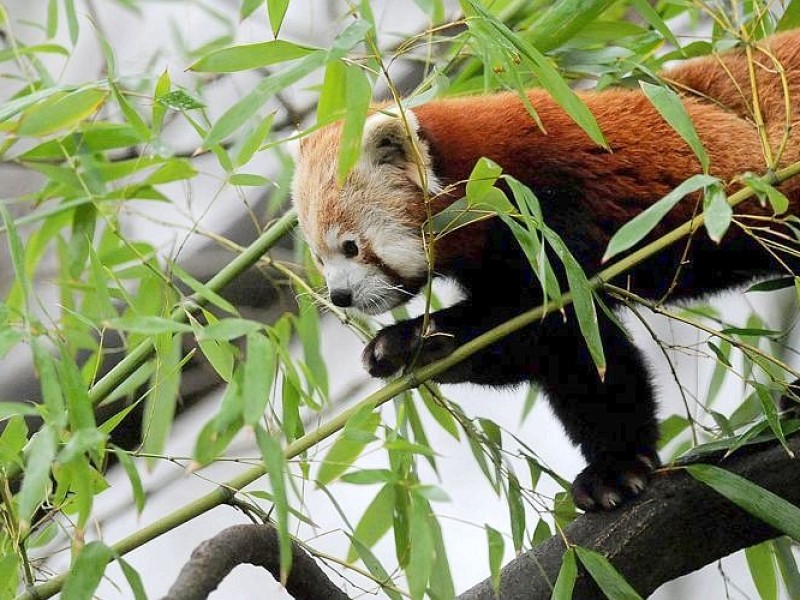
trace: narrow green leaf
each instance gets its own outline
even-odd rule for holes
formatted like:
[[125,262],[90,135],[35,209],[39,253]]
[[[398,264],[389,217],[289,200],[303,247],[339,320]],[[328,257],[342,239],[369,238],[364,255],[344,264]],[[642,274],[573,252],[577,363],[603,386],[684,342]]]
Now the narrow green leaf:
[[239,13],[239,17],[240,21],[247,19],[254,11],[265,4],[265,0],[242,0]]
[[169,265],[170,271],[183,283],[189,287],[192,291],[218,308],[231,314],[238,316],[239,312],[235,306],[226,300],[220,295],[192,276],[176,263],[172,262]]
[[745,555],[750,573],[761,600],[778,600],[778,587],[776,567],[773,555],[771,540],[745,549]]
[[460,436],[457,421],[448,409],[440,403],[436,396],[432,393],[426,384],[417,388],[417,392],[421,398],[427,409],[436,422],[454,439],[459,440]]
[[253,425],[262,418],[271,394],[275,377],[277,362],[277,355],[269,338],[260,332],[250,332],[247,336],[247,353],[244,368],[243,397],[243,416],[245,424]]
[[255,174],[241,173],[237,173],[230,176],[228,180],[231,185],[242,186],[263,187],[269,184],[270,180],[263,176]]
[[309,54],[290,67],[265,78],[250,92],[228,109],[214,124],[207,135],[203,145],[207,147],[217,144],[236,131],[245,123],[276,93],[287,88],[323,65],[328,60],[328,55],[323,51],[316,51]]
[[65,10],[70,40],[73,46],[77,43],[79,32],[79,26],[74,4],[74,0],[64,0],[65,6]]
[[[394,483],[386,483],[366,508],[353,533],[351,540],[352,544],[348,552],[347,561],[352,562],[359,556],[363,556],[359,550],[360,546],[370,548],[381,539],[392,526],[393,521],[392,517],[394,506],[395,496]],[[358,545],[354,542],[358,541]]]
[[618,0],[561,0],[544,4],[540,16],[527,29],[524,34],[529,41],[541,52],[546,52],[562,46],[588,25],[597,22],[597,18]]
[[33,436],[25,449],[25,466],[24,477],[17,498],[20,528],[24,532],[29,529],[33,515],[40,504],[46,500],[50,489],[50,470],[55,457],[58,443],[56,432],[49,426],[44,426]]
[[496,594],[499,594],[501,569],[504,550],[504,541],[501,533],[488,525],[484,525],[487,536],[487,542],[489,559],[490,573],[493,588]]
[[248,163],[261,146],[269,133],[275,118],[275,112],[269,114],[266,118],[260,120],[259,125],[246,137],[237,154],[234,163],[236,167],[240,167]]
[[364,19],[356,19],[340,34],[336,38],[329,51],[328,56],[328,60],[337,60],[343,58],[357,44],[363,41],[368,32],[372,29],[372,24],[368,21]]
[[596,120],[588,108],[561,76],[555,68],[545,56],[531,44],[518,36],[505,25],[497,19],[476,0],[462,0],[462,6],[469,5],[473,12],[484,20],[488,26],[496,32],[498,38],[513,46],[522,56],[528,60],[534,74],[541,84],[584,132],[597,144],[607,148],[607,144]]
[[517,477],[513,473],[509,473],[506,493],[509,510],[509,516],[512,532],[512,540],[516,554],[521,551],[524,540],[525,530],[525,513],[522,495],[522,491]]
[[793,453],[788,446],[782,428],[776,404],[767,386],[758,382],[753,382],[763,413],[772,431],[791,457]]
[[800,0],[791,0],[785,9],[783,15],[777,25],[776,30],[778,32],[792,29],[796,27],[800,26]]
[[760,199],[767,199],[776,215],[784,214],[788,210],[790,203],[787,197],[780,191],[759,177],[749,173],[742,177],[747,186],[755,191]]
[[140,576],[136,570],[126,561],[120,556],[116,556],[116,559],[132,591],[134,600],[147,600],[147,596]]
[[393,584],[392,578],[377,558],[366,545],[353,536],[349,536],[354,554],[352,558],[348,558],[348,562],[353,562],[357,555],[362,561],[378,583],[382,585],[382,591],[392,600],[402,600],[403,597],[393,589],[386,587],[386,584]]
[[229,341],[264,329],[264,325],[256,321],[245,319],[230,317],[232,318],[225,318],[207,325],[203,328],[199,339],[208,340]]
[[289,0],[267,0],[267,6],[270,24],[274,36],[277,37],[279,33],[285,14],[289,4]]
[[422,600],[424,596],[433,569],[435,548],[432,533],[428,522],[430,511],[428,504],[419,498],[412,496],[410,515],[410,547],[409,560],[405,571],[412,600]]
[[575,556],[575,550],[569,547],[564,554],[562,560],[562,564],[551,596],[551,600],[571,600],[574,587],[577,576],[577,566]]
[[631,4],[643,19],[663,36],[665,40],[677,48],[682,46],[662,17],[652,5],[646,0],[632,0]]
[[271,65],[298,59],[318,50],[318,49],[300,45],[282,40],[275,40],[264,42],[237,45],[225,48],[217,49],[207,54],[190,66],[189,70],[204,72],[227,73],[261,68]]
[[615,233],[610,242],[603,258],[603,262],[632,247],[645,237],[682,198],[707,186],[718,183],[718,179],[705,175],[694,175],[682,183],[669,193],[624,225]]
[[26,136],[43,136],[75,125],[94,113],[101,106],[108,96],[108,91],[93,88],[83,88],[44,102],[35,106],[23,115],[17,133]]
[[[146,399],[143,420],[143,447],[148,453],[157,454],[163,452],[173,423],[179,394],[181,376],[180,367],[182,349],[181,336],[168,333],[162,333],[155,336],[154,345],[156,357],[156,369],[150,381],[152,390]],[[153,459],[148,459],[151,465]]]
[[776,559],[789,600],[800,600],[800,573],[792,549],[792,541],[784,536],[773,541]]
[[26,404],[19,402],[6,402],[0,401],[0,421],[6,420],[18,415],[31,416],[40,414],[35,406],[30,404]]
[[575,545],[575,550],[579,559],[603,592],[611,600],[641,600],[641,596],[634,590],[605,557],[594,551]]
[[31,342],[35,368],[40,380],[40,387],[44,406],[47,411],[47,421],[52,423],[59,428],[64,428],[67,424],[67,414],[62,391],[62,387],[58,377],[55,360],[39,338],[34,338]]
[[88,395],[88,388],[78,367],[69,353],[64,350],[58,363],[58,373],[66,403],[70,424],[73,431],[84,429],[94,429],[96,425],[93,407]]
[[113,556],[113,550],[101,542],[96,541],[89,543],[81,549],[71,568],[68,573],[61,592],[61,599],[66,600],[86,600],[93,597],[105,571],[106,566]]
[[152,128],[154,135],[159,134],[161,130],[165,113],[166,113],[166,106],[162,103],[157,101],[158,98],[166,95],[169,91],[171,87],[171,82],[168,70],[166,68],[157,81],[154,90],[152,108]]
[[324,123],[343,116],[346,108],[346,83],[347,63],[342,60],[334,60],[327,64],[317,106],[317,123]]
[[702,464],[686,466],[687,471],[696,479],[706,484],[751,514],[777,529],[782,531],[796,540],[800,539],[800,509],[775,494],[740,476],[715,466]]
[[280,582],[285,585],[292,562],[292,555],[291,540],[288,528],[288,503],[285,478],[286,472],[286,465],[283,451],[278,441],[261,427],[256,427],[256,439],[262,455],[272,489],[277,526],[279,536],[280,558]]
[[21,308],[26,319],[28,310],[28,300],[30,296],[30,284],[25,265],[25,250],[16,228],[13,218],[4,204],[0,203],[0,216],[3,222],[6,234],[12,265],[14,270],[15,281],[19,284],[22,294],[22,304]]
[[345,472],[361,453],[368,443],[374,439],[374,433],[380,421],[380,416],[370,410],[366,417],[362,413],[356,413],[351,419],[325,456],[317,473],[316,481],[319,486],[326,485]]
[[184,111],[203,108],[206,105],[194,97],[184,90],[183,89],[173,90],[158,96],[156,96],[155,100],[166,107],[176,111]]
[[345,117],[339,149],[337,167],[337,179],[342,182],[358,160],[362,145],[362,135],[372,97],[372,86],[369,78],[364,70],[357,65],[348,64],[345,74],[345,92],[346,100]]
[[137,515],[141,515],[144,507],[146,498],[144,489],[137,469],[130,454],[121,448],[114,446],[114,452],[127,475],[130,482],[137,513]]
[[168,318],[153,316],[137,316],[126,316],[108,320],[105,324],[110,328],[145,335],[154,335],[164,333],[191,333],[192,329],[189,325],[177,322]]
[[733,210],[728,201],[722,184],[713,184],[705,189],[703,214],[705,219],[704,224],[710,238],[715,242],[719,243],[729,227],[732,220]]

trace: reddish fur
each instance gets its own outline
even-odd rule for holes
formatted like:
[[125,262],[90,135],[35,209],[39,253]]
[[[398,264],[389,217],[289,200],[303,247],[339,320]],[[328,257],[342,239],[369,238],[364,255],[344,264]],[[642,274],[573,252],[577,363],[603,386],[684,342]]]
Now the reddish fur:
[[[479,157],[486,156],[501,165],[505,171],[533,187],[555,185],[567,178],[582,182],[582,199],[596,217],[586,234],[604,245],[617,228],[692,175],[702,171],[696,156],[640,91],[613,90],[580,94],[582,99],[595,116],[612,152],[602,151],[545,91],[533,90],[527,93],[543,124],[544,133],[535,123],[516,94],[511,93],[443,100],[427,104],[415,110],[424,138],[429,141],[436,157],[436,172],[446,183],[466,180]],[[729,184],[729,192],[738,188],[732,180],[745,171],[764,173],[766,166],[757,129],[750,117],[751,93],[744,50],[723,55],[724,69],[716,57],[692,60],[667,73],[669,79],[699,94],[683,101],[711,160],[711,173]],[[783,89],[778,75],[764,67],[756,69],[760,102],[770,130],[773,149],[777,148],[786,124]],[[795,125],[800,101],[800,32],[793,31],[771,39],[770,46],[787,71]],[[436,248],[442,261],[467,254],[479,238],[474,229],[446,236]],[[682,202],[668,215],[656,233],[666,231],[689,219],[696,207],[694,202]],[[795,130],[778,166],[800,159],[800,134]],[[800,212],[800,183],[796,179],[782,186],[792,201],[792,212]],[[760,214],[769,213],[753,200],[737,210]],[[460,191],[439,200],[436,210],[464,194]],[[731,82],[729,74],[735,76],[737,86]],[[763,60],[767,55],[756,51]]]

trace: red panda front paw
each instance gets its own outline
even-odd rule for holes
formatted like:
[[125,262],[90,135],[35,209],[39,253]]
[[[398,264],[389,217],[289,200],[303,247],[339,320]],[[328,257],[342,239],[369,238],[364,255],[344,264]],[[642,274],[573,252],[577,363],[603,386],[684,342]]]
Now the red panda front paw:
[[646,487],[651,474],[661,464],[656,453],[639,453],[633,457],[624,459],[614,458],[595,462],[586,467],[576,478],[572,486],[572,494],[575,505],[585,511],[610,510],[617,508],[629,500],[639,495]]
[[416,320],[402,322],[387,327],[380,331],[365,348],[362,357],[365,368],[372,377],[385,378],[407,367],[420,366],[431,363],[452,353],[456,345],[453,335],[440,332],[435,332],[422,336],[421,331],[421,322]]

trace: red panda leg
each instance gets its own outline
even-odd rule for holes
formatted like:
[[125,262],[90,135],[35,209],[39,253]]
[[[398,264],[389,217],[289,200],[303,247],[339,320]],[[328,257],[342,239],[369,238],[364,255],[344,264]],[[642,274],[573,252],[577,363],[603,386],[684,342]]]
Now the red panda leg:
[[[605,379],[601,381],[577,326],[574,314],[569,314],[566,324],[558,313],[514,333],[463,361],[434,379],[443,383],[467,382],[495,386],[511,385],[531,381],[541,386],[572,441],[579,446],[589,465],[575,480],[572,493],[577,506],[585,510],[612,509],[644,490],[650,473],[660,464],[655,448],[658,435],[654,397],[645,365],[639,352],[623,332],[604,316],[599,316],[607,363]],[[441,358],[457,347],[520,312],[480,306],[467,300],[431,315],[433,333],[421,341],[422,318],[418,318],[394,324],[379,332],[365,349],[363,357],[366,368],[373,376],[385,377],[413,363],[418,366]]]

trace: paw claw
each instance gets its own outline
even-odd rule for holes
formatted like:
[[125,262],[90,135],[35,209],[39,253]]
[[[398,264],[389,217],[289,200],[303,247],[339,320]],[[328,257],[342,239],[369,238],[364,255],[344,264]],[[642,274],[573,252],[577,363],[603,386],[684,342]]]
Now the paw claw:
[[622,505],[629,499],[636,497],[646,488],[649,476],[659,463],[657,455],[653,454],[636,455],[631,458],[618,458],[612,457],[592,463],[580,473],[573,484],[573,499],[577,507],[587,511],[602,509],[612,510]]

